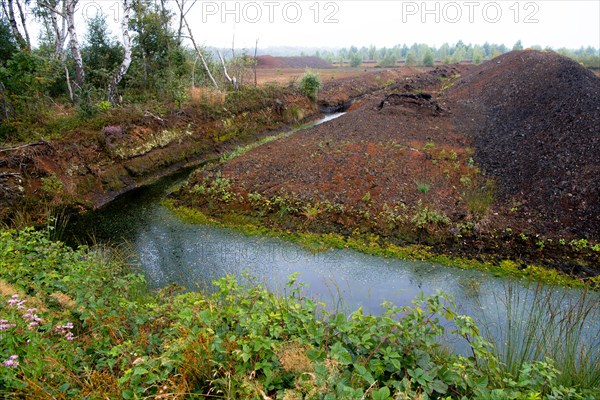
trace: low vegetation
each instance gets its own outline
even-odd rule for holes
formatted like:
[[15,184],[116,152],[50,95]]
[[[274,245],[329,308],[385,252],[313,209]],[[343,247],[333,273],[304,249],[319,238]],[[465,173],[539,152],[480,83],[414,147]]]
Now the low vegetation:
[[318,92],[321,87],[321,82],[318,74],[314,73],[310,71],[306,71],[300,79],[298,83],[298,88],[300,92],[304,94],[312,100],[316,100]]
[[[323,305],[303,296],[301,288],[291,276],[284,296],[275,295],[248,280],[243,285],[231,276],[217,281],[215,293],[182,293],[172,286],[154,294],[146,289],[144,281],[114,249],[71,249],[47,238],[47,233],[28,230],[2,231],[0,245],[0,391],[4,396],[70,398],[177,398],[190,397],[294,399],[298,398],[443,399],[583,399],[599,395],[597,387],[585,387],[582,380],[566,387],[560,383],[560,367],[550,359],[522,363],[515,373],[503,367],[471,318],[457,314],[450,298],[442,293],[415,299],[413,306],[398,308],[389,303],[383,316],[365,315],[359,310],[350,315],[327,312]],[[440,335],[453,336],[466,341],[471,352],[469,356],[453,354],[437,343]]]

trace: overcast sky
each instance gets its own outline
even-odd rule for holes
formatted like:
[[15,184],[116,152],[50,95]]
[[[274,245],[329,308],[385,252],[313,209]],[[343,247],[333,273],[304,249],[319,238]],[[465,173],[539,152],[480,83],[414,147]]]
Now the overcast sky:
[[[206,46],[230,47],[234,34],[236,48],[254,48],[255,39],[259,39],[259,47],[279,46],[328,47],[368,46],[372,44],[380,47],[400,44],[425,43],[437,47],[445,42],[454,43],[461,39],[466,43],[503,43],[510,46],[521,39],[525,47],[533,45],[574,48],[592,46],[600,49],[600,0],[573,1],[561,0],[531,1],[394,1],[339,0],[333,1],[300,0],[296,1],[267,0],[263,1],[198,1],[187,15],[196,40]],[[80,0],[80,14],[90,16],[103,11],[112,21],[120,17],[118,0]]]

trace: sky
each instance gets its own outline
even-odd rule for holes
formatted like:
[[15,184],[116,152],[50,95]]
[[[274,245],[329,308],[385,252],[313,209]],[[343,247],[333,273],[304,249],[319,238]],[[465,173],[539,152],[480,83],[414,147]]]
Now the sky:
[[[600,49],[600,0],[573,1],[563,0],[527,1],[506,0],[490,1],[402,1],[398,0],[378,1],[355,0],[319,1],[315,0],[203,1],[198,0],[187,15],[196,41],[206,46],[230,48],[235,37],[235,48],[254,48],[255,40],[259,39],[259,48],[282,46],[333,48],[374,45],[378,47],[391,47],[398,44],[424,43],[437,47],[446,42],[453,44],[460,40],[466,43],[481,44],[488,42],[511,46],[520,39],[525,47],[536,45],[555,48],[576,48],[591,46]],[[117,35],[121,9],[119,0],[79,0],[80,22],[102,11],[112,22],[112,29]],[[176,10],[175,2],[170,0],[171,7]]]

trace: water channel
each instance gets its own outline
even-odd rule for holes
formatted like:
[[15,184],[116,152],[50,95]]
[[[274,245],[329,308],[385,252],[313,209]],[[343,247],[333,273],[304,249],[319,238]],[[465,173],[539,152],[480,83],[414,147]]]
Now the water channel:
[[[298,272],[298,282],[306,283],[305,293],[326,303],[330,309],[351,312],[362,306],[364,313],[379,314],[383,311],[382,303],[387,300],[399,306],[408,305],[420,293],[431,294],[439,290],[454,296],[459,312],[470,315],[486,314],[485,319],[492,331],[503,324],[507,288],[517,292],[516,298],[526,310],[531,296],[525,285],[483,272],[435,265],[425,262],[404,261],[366,255],[350,250],[334,250],[313,254],[294,244],[280,239],[245,235],[234,230],[188,223],[181,220],[161,204],[162,200],[186,180],[190,170],[163,179],[152,185],[127,194],[100,210],[77,219],[67,228],[67,235],[75,236],[81,241],[126,245],[137,257],[151,288],[160,288],[170,284],[178,284],[189,290],[210,290],[212,281],[227,274],[242,275],[246,272],[275,291],[282,293],[290,275]],[[594,341],[600,338],[600,307],[595,307],[585,327],[585,336]],[[574,289],[548,288],[565,305],[576,300],[581,293]],[[591,299],[597,303],[600,299],[599,293],[590,293]],[[303,134],[300,129],[293,134]]]

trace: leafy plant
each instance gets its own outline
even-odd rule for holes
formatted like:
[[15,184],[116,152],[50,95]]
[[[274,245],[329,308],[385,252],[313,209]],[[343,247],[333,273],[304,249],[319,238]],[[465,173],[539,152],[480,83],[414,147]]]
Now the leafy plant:
[[421,193],[428,193],[431,187],[431,185],[427,183],[421,182],[419,183],[417,183],[417,190]]
[[308,69],[300,79],[298,83],[298,88],[300,92],[308,97],[312,100],[316,100],[317,94],[321,87],[321,82],[318,74],[312,72]]
[[[553,322],[537,316],[538,307],[531,311],[536,320],[528,330],[511,344],[535,350],[539,337],[550,339],[546,331],[560,334],[558,344],[540,354],[554,359],[529,360],[511,356],[512,362],[502,365],[503,349],[496,350],[481,334],[473,319],[456,313],[451,297],[442,293],[416,296],[412,306],[397,307],[387,302],[382,316],[365,315],[360,309],[350,315],[330,310],[303,294],[303,286],[296,283],[296,274],[289,277],[284,296],[274,295],[247,275],[242,281],[230,276],[217,280],[214,293],[182,293],[173,286],[154,293],[147,290],[143,277],[132,273],[130,264],[114,249],[73,249],[48,239],[45,231],[0,231],[0,396],[22,398],[150,398],[209,397],[216,393],[226,398],[343,398],[534,399],[593,398],[598,396],[598,360],[594,348],[581,351],[576,345],[588,318],[595,319],[587,302],[576,315],[557,309]],[[466,342],[471,356],[452,354],[438,343],[441,335]],[[518,310],[512,320],[511,331],[521,316]],[[536,304],[547,308],[543,293]],[[563,372],[574,361],[573,374]],[[566,324],[572,328],[564,330],[552,328]],[[579,358],[562,358],[561,354],[572,354]]]

